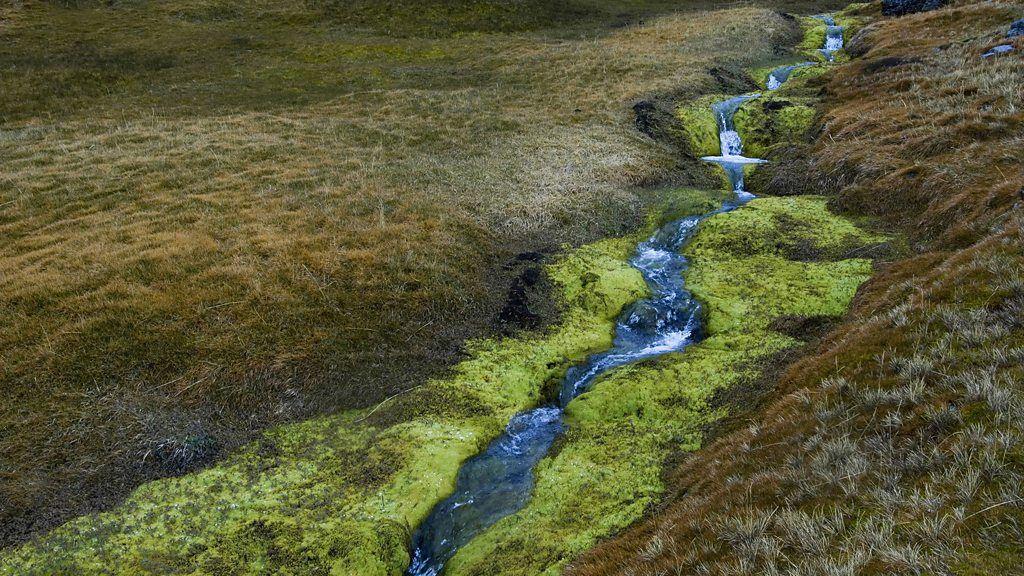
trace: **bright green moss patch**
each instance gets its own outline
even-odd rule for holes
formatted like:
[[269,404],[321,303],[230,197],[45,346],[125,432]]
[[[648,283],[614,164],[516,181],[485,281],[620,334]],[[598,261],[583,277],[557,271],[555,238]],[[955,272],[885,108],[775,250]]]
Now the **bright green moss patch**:
[[758,198],[740,210],[714,217],[703,224],[700,232],[685,251],[694,263],[688,278],[688,288],[705,303],[709,332],[715,333],[744,328],[764,329],[776,318],[783,315],[834,316],[843,314],[858,286],[871,275],[871,261],[864,259],[842,259],[845,254],[860,246],[885,241],[882,237],[863,232],[847,220],[829,212],[824,197]]
[[[824,62],[826,57],[818,51],[824,46],[828,27],[822,20],[811,17],[800,17],[800,23],[804,31],[804,38],[796,48],[803,54],[816,61]],[[844,42],[849,42],[855,32],[864,25],[865,19],[852,14],[865,5],[860,4],[852,6],[846,11],[833,15],[836,24],[843,27]],[[848,58],[843,51],[834,54],[835,62],[841,62]]]
[[666,222],[671,222],[689,216],[708,213],[718,208],[727,200],[733,197],[733,192],[728,190],[701,190],[690,188],[672,188],[658,191],[659,200],[655,204],[655,208],[651,213],[648,220],[648,227],[653,229]]
[[816,114],[815,108],[805,99],[788,98],[772,94],[744,103],[733,117],[738,131],[744,136],[744,154],[754,157],[765,157],[773,146],[804,140],[806,134],[812,125]]
[[745,336],[719,335],[683,353],[619,370],[604,378],[599,385],[570,404],[566,417],[569,430],[557,455],[543,461],[536,471],[537,482],[534,497],[524,510],[503,520],[464,548],[448,565],[448,575],[493,574],[530,576],[558,572],[562,565],[593,545],[597,539],[619,530],[641,516],[662,491],[660,472],[665,455],[672,450],[694,450],[700,447],[700,427],[721,414],[708,406],[708,399],[717,390],[756,374],[756,359],[793,343],[780,336],[752,339]]
[[827,198],[819,196],[799,196],[754,199],[740,210],[716,216],[703,224],[700,232],[686,247],[687,254],[698,258],[710,255],[716,259],[724,254],[733,257],[760,256],[780,256],[793,260],[840,260],[843,255],[860,246],[885,241],[886,237],[865,231],[849,220],[835,215],[828,210]]
[[[575,251],[549,268],[550,275],[560,287],[567,307],[562,324],[537,337],[478,342],[473,346],[471,358],[459,365],[451,379],[432,382],[379,408],[376,412],[351,412],[272,429],[258,442],[215,467],[193,475],[148,483],[137,489],[124,504],[107,513],[83,517],[26,546],[8,552],[0,561],[0,574],[148,573],[213,575],[315,573],[350,575],[400,574],[408,562],[408,534],[453,487],[459,465],[498,434],[513,414],[539,402],[545,383],[560,377],[569,364],[610,345],[615,318],[623,306],[646,294],[642,276],[626,262],[637,239],[627,238],[598,242]],[[424,397],[434,400],[432,409],[414,409]]]
[[816,61],[823,61],[824,57],[819,51],[825,44],[827,32],[827,25],[822,20],[811,17],[800,17],[800,22],[801,26],[804,30],[804,36],[802,41],[797,45],[797,49],[803,54]]
[[[768,328],[772,321],[783,316],[836,316],[844,313],[858,286],[871,274],[870,261],[840,258],[846,248],[879,240],[827,211],[824,198],[772,198],[755,201],[738,210],[706,220],[685,252],[693,259],[687,285],[706,303],[709,338],[683,352],[617,370],[600,379],[594,387],[569,404],[566,418],[569,429],[557,451],[537,467],[534,496],[523,510],[501,521],[463,548],[448,565],[449,576],[494,574],[524,576],[560,573],[561,567],[602,538],[637,520],[662,492],[660,473],[667,454],[700,448],[702,426],[724,415],[724,409],[710,403],[715,392],[756,378],[764,361],[774,353],[799,343]],[[812,246],[817,262],[794,260],[793,246]]]
[[840,262],[818,263],[792,262],[781,257],[760,255],[738,259],[708,260],[708,266],[693,274],[693,292],[706,302],[709,328],[713,331],[734,330],[745,324],[752,324],[765,328],[776,318],[785,315],[812,316],[839,316],[843,314],[858,286],[871,275],[871,262],[867,260],[851,260]]
[[720,144],[718,123],[712,108],[713,103],[729,98],[723,95],[708,95],[694,100],[677,110],[677,116],[683,124],[691,146],[691,152],[696,156],[705,156],[718,155],[720,151]]

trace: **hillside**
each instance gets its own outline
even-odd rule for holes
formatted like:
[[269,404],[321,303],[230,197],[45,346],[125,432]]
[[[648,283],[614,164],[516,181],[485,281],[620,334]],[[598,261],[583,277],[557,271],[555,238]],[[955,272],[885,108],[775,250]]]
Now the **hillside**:
[[[654,94],[674,99],[721,87],[722,72],[765,61],[796,32],[777,15],[757,7],[707,12],[703,4],[644,2],[548,2],[318,3],[176,0],[169,2],[17,2],[0,9],[0,155],[0,295],[0,377],[7,400],[0,407],[0,542],[10,544],[81,513],[111,505],[144,479],[185,473],[222,458],[269,426],[348,408],[365,407],[440,374],[462,357],[466,340],[551,321],[553,307],[535,297],[529,315],[503,314],[512,280],[532,263],[514,258],[636,229],[658,196],[644,188],[656,182],[715,182],[715,175],[670,142],[655,142],[634,130],[633,104]],[[690,12],[636,25],[669,5]]]
[[578,576],[692,574],[1009,574],[1020,572],[1024,469],[1021,389],[1024,296],[1021,38],[1006,34],[1024,12],[1019,3],[964,0],[898,16],[880,3],[750,2],[739,5],[659,0],[241,1],[231,0],[21,1],[0,9],[0,310],[0,352],[0,574],[266,574]]

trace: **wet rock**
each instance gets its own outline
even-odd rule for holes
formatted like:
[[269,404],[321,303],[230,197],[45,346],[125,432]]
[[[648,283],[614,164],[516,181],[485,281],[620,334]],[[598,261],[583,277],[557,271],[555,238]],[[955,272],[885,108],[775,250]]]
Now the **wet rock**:
[[655,138],[658,121],[658,112],[656,107],[652,101],[641,101],[634,105],[633,108],[635,115],[635,125],[638,130],[648,136]]
[[738,71],[720,67],[712,67],[707,72],[714,78],[722,92],[730,94],[735,93],[742,93],[759,90],[760,86],[746,72]]
[[518,253],[517,255],[503,266],[507,270],[512,270],[525,263],[541,263],[545,259],[545,255],[543,252],[533,251]]
[[1014,51],[1014,46],[1007,44],[997,46],[982,54],[982,58],[988,58],[1008,53]]
[[883,0],[882,12],[886,16],[901,16],[938,9],[946,5],[949,0]]
[[768,100],[763,103],[763,109],[765,113],[769,113],[774,112],[793,106],[793,103],[787,100],[777,99],[773,100]]
[[784,315],[774,320],[769,327],[772,330],[802,341],[810,341],[821,337],[838,322],[839,318],[832,316],[826,316]]
[[857,31],[851,39],[846,45],[844,49],[848,55],[854,58],[859,58],[865,56],[869,51],[872,46],[872,39],[873,35],[878,29],[878,23],[873,23],[866,26]]
[[1024,36],[1024,17],[1014,22],[1011,26],[1006,36],[1008,38],[1012,38],[1020,36]]

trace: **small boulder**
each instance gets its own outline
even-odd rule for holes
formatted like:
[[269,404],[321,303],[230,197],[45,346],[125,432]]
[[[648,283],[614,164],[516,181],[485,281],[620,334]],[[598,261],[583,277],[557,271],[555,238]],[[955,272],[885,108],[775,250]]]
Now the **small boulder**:
[[997,46],[982,54],[982,58],[988,58],[1000,55],[1014,51],[1014,46],[1007,44]]
[[1008,38],[1012,38],[1020,36],[1024,36],[1024,18],[1023,18],[1013,22],[1006,36]]
[[882,12],[886,16],[901,16],[938,9],[946,5],[949,0],[883,0]]

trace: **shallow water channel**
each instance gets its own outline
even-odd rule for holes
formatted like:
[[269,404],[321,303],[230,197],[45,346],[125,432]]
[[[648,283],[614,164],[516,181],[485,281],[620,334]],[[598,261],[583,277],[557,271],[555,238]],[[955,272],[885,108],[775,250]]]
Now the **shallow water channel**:
[[721,101],[713,106],[719,125],[721,155],[703,158],[723,167],[736,196],[715,211],[670,222],[638,246],[630,262],[643,275],[651,295],[628,306],[618,318],[612,349],[591,356],[569,369],[564,377],[557,402],[520,413],[512,418],[502,435],[491,443],[485,451],[464,463],[458,474],[454,493],[436,506],[413,535],[413,556],[408,576],[438,576],[458,550],[476,536],[503,518],[523,508],[529,500],[534,484],[533,470],[564,430],[564,410],[573,399],[585,392],[596,379],[609,370],[645,359],[683,350],[701,339],[701,307],[686,288],[683,276],[689,263],[680,251],[695,232],[700,222],[714,215],[734,210],[754,197],[744,189],[744,170],[746,166],[766,162],[742,155],[742,140],[733,123],[733,116],[743,103],[760,96],[752,94]]

